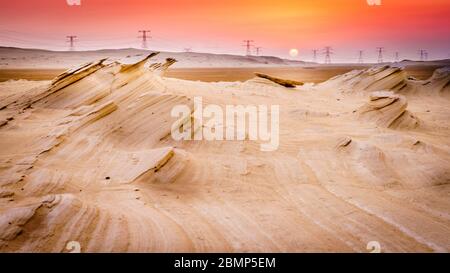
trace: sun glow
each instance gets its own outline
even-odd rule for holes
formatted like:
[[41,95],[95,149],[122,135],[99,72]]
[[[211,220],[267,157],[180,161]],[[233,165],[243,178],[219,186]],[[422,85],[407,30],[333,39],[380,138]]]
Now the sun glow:
[[298,55],[298,50],[294,48],[292,49],[290,49],[289,54],[291,57],[297,57]]

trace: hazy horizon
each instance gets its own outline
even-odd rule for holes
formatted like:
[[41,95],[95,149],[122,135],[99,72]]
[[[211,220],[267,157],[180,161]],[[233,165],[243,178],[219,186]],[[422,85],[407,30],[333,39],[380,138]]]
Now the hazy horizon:
[[[23,0],[11,1],[1,0],[2,8],[0,12],[0,45],[27,48],[33,48],[63,51],[68,49],[66,35],[76,35],[75,49],[86,50],[132,48],[138,49],[141,45],[138,30],[151,30],[151,38],[148,42],[148,49],[158,51],[182,52],[188,47],[194,52],[243,55],[246,53],[243,43],[244,38],[253,40],[255,46],[262,47],[261,55],[306,61],[313,61],[313,48],[318,50],[317,62],[323,62],[324,58],[321,50],[326,46],[333,46],[332,62],[357,62],[359,49],[364,51],[364,61],[368,63],[377,61],[376,47],[385,47],[384,61],[395,61],[395,52],[399,52],[399,60],[408,59],[419,60],[418,49],[427,50],[429,59],[448,59],[450,51],[450,2],[445,0],[428,1],[414,0],[383,0],[381,6],[369,5],[366,0],[310,1],[293,1],[253,0],[243,1],[231,0],[227,1],[183,0],[132,0],[126,1],[82,0],[80,6],[69,6],[65,0]],[[290,49],[298,49],[298,56],[289,56]]]
[[[129,50],[133,50],[155,52],[173,53],[177,54],[184,53],[201,54],[224,55],[236,56],[247,57],[274,57],[296,62],[314,63],[313,61],[308,59],[302,60],[297,58],[293,58],[289,56],[284,57],[269,55],[263,55],[255,56],[257,55],[246,56],[245,54],[233,53],[220,53],[210,52],[190,51],[192,52],[176,51],[157,50],[138,48],[137,47],[131,48],[100,48],[96,49],[76,50],[72,51],[68,50],[57,50],[51,49],[19,47],[11,46],[6,46],[0,45],[0,48],[11,48],[21,50],[40,50],[53,52],[64,53],[77,53],[103,51],[109,50],[112,51]],[[359,63],[355,60],[350,60],[346,62],[344,61],[339,62],[335,61],[330,64],[331,65],[350,64],[348,65],[359,64],[378,64],[376,60],[366,61],[368,62]],[[441,61],[450,60],[450,58],[434,59],[429,59],[425,60],[430,62],[437,61]],[[408,61],[415,61],[419,62],[420,60],[411,59],[405,58],[406,59],[401,59],[397,62]],[[396,63],[395,61],[391,60],[386,60],[382,63]],[[325,64],[320,58],[315,64]]]

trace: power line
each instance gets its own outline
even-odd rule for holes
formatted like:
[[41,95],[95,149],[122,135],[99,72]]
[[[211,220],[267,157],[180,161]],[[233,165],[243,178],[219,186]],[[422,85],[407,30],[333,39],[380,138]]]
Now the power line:
[[[28,33],[10,30],[0,27],[0,44],[4,46],[8,46],[62,50],[67,50],[67,46],[71,50],[94,50],[98,48],[139,47],[138,42],[141,42],[134,36],[120,35],[120,32],[110,36],[106,35],[85,37],[80,38],[74,35],[66,36],[66,41],[60,38],[55,38],[55,33],[41,35],[36,33]],[[158,47],[165,47],[180,48],[179,41],[174,40],[170,40],[170,37],[160,37],[158,36],[150,37],[151,30],[139,30],[140,35],[139,37],[142,42],[142,47],[147,48],[150,40],[155,40]],[[244,45],[246,48],[246,54],[251,56],[252,54],[261,55],[263,47],[255,46],[253,40],[244,40]],[[429,58],[429,52],[424,49],[420,49],[417,54],[421,61],[427,61]],[[377,47],[378,63],[384,62],[385,55],[385,51],[383,47]],[[389,61],[393,58],[396,62],[400,62],[400,58],[405,58],[397,51],[390,54]],[[331,63],[332,53],[331,46],[327,55],[326,48],[324,49],[325,63]],[[313,49],[311,54],[315,62],[322,57],[317,54],[321,54],[321,50]],[[368,55],[366,50],[363,57],[367,63]],[[209,47],[213,49],[218,47]],[[357,62],[361,62],[359,58]]]
[[364,63],[363,56],[364,51],[363,50],[359,50],[359,55],[358,62],[359,64],[363,64]]
[[262,47],[255,47],[256,52],[256,56],[259,56],[262,50]]
[[[0,41],[1,46],[8,46],[6,45],[17,47],[31,48],[35,48],[50,49],[55,48],[67,50],[68,46],[67,43],[70,43],[70,40],[65,40],[66,44],[61,43],[47,42],[31,40],[27,40],[23,39],[7,37],[0,34]],[[110,44],[102,43],[104,44],[95,43],[95,45],[90,45],[83,40],[84,41],[80,42],[74,39],[74,44],[76,44],[76,50],[83,49],[89,49],[100,48],[104,49],[113,46]],[[125,47],[126,46],[130,46],[130,43],[123,43],[119,44],[114,42],[114,46],[120,45]]]
[[331,55],[333,54],[332,49],[333,51],[332,47],[328,46],[324,48],[325,62],[325,64],[330,64],[331,62]]
[[144,49],[147,49],[148,47],[148,39],[151,39],[150,33],[152,32],[149,30],[140,30],[137,32],[142,33],[142,36],[137,37],[140,38],[142,38],[142,43],[141,47]]
[[246,47],[246,56],[251,56],[251,49],[253,46],[253,44],[251,44],[255,41],[251,40],[244,40],[243,43],[244,41],[244,45],[242,46]]
[[70,51],[74,51],[75,50],[75,46],[74,45],[75,41],[77,38],[77,36],[71,35],[70,36],[66,36],[66,38],[69,40],[67,41],[69,44],[69,49]]
[[[11,46],[28,48],[57,49],[62,49],[67,50],[69,40],[63,42],[60,37],[56,39],[43,35],[36,36],[36,33],[29,33],[17,32],[9,30],[6,30],[0,26],[0,45],[5,46]],[[82,41],[78,41],[74,39],[74,47],[78,50],[82,49],[93,50],[97,48],[102,49],[120,47],[135,47],[137,41],[136,37],[128,36],[115,35],[113,36],[103,36],[101,37],[97,36],[89,38],[83,37]],[[168,40],[157,37],[157,40],[167,41],[164,46],[170,46],[174,47],[179,45],[179,42],[172,40]],[[148,43],[150,37],[146,32],[146,39]]]
[[399,52],[397,52],[399,51],[395,52],[395,62],[399,62],[399,58],[400,60],[399,56]]
[[384,47],[377,47],[376,50],[377,48],[378,58],[378,63],[382,63],[384,62],[383,59],[383,54],[385,50]]
[[[39,36],[36,35],[36,33],[28,33],[8,30],[6,29],[0,28],[0,36],[7,36],[14,39],[18,39],[30,41],[30,42],[39,41],[41,42],[45,40],[45,43],[52,43],[60,41],[62,37],[43,35],[39,34]],[[134,38],[127,35],[128,36],[100,36],[96,35],[95,38],[90,39],[90,38],[83,37],[83,43],[86,42],[111,41],[117,41],[130,40]]]
[[428,52],[426,50],[422,49],[420,49],[419,52],[420,57],[420,61],[426,61],[428,58]]
[[[36,33],[28,33],[15,31],[2,28],[0,28],[0,33],[2,33],[8,35],[13,35],[17,36],[18,35],[23,37],[27,37],[27,38],[31,37],[32,40],[34,35],[35,37],[36,35]],[[44,38],[45,40],[49,40],[60,41],[60,36],[51,36],[39,34],[38,38]]]
[[[2,40],[20,44],[30,46],[37,45],[49,47],[51,46],[48,43],[40,41],[34,41],[17,38],[14,38],[9,36],[5,36],[1,34],[0,35],[0,39]],[[62,47],[66,48],[68,46],[64,45],[54,45],[57,47]]]
[[[62,42],[58,43],[58,41],[61,41],[61,38],[53,39],[55,38],[46,38],[50,36],[46,36],[32,37],[36,35],[33,33],[28,34],[6,30],[0,28],[0,41],[20,46],[24,46],[33,48],[37,46],[37,47],[49,49],[50,48],[63,48],[67,49],[67,43],[71,44],[70,43],[70,38],[66,37],[66,40],[64,44]],[[126,42],[124,38],[99,38],[96,36],[99,39],[89,39],[83,38],[83,41],[81,43],[74,38],[74,45],[76,42],[76,48],[81,48],[85,47],[87,48],[98,47],[103,48],[112,46],[112,44],[107,42],[110,40],[115,40],[113,44],[116,45],[120,44],[125,45],[129,45],[135,42]],[[130,37],[126,38],[131,41]],[[118,42],[123,41],[120,43]]]
[[317,63],[317,56],[318,50],[316,49],[314,49],[312,50],[313,54],[313,62]]

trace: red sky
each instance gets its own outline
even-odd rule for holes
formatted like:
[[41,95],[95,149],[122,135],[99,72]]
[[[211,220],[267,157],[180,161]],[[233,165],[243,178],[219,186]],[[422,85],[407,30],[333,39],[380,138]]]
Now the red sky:
[[263,54],[287,57],[290,48],[299,48],[301,59],[311,60],[311,50],[315,48],[320,49],[328,45],[333,47],[335,52],[334,61],[357,59],[357,50],[364,49],[367,60],[375,60],[375,48],[383,45],[386,49],[386,59],[392,58],[396,50],[400,52],[402,58],[417,58],[417,49],[428,49],[431,58],[450,58],[450,0],[382,0],[382,6],[369,6],[366,0],[106,0],[82,0],[82,6],[68,6],[65,0],[0,0],[0,45],[47,48],[62,50],[66,49],[65,35],[78,35],[77,49],[128,47],[140,47],[137,29],[151,29],[153,38],[150,42],[150,49],[180,51],[189,46],[195,51],[239,53],[245,53],[242,43],[243,39],[253,39],[256,45],[263,47]]

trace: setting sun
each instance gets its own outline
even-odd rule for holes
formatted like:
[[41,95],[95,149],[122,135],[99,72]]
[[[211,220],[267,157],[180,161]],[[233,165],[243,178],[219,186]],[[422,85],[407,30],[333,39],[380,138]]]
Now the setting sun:
[[298,55],[298,50],[296,49],[292,49],[289,51],[289,55],[292,57],[297,57]]

